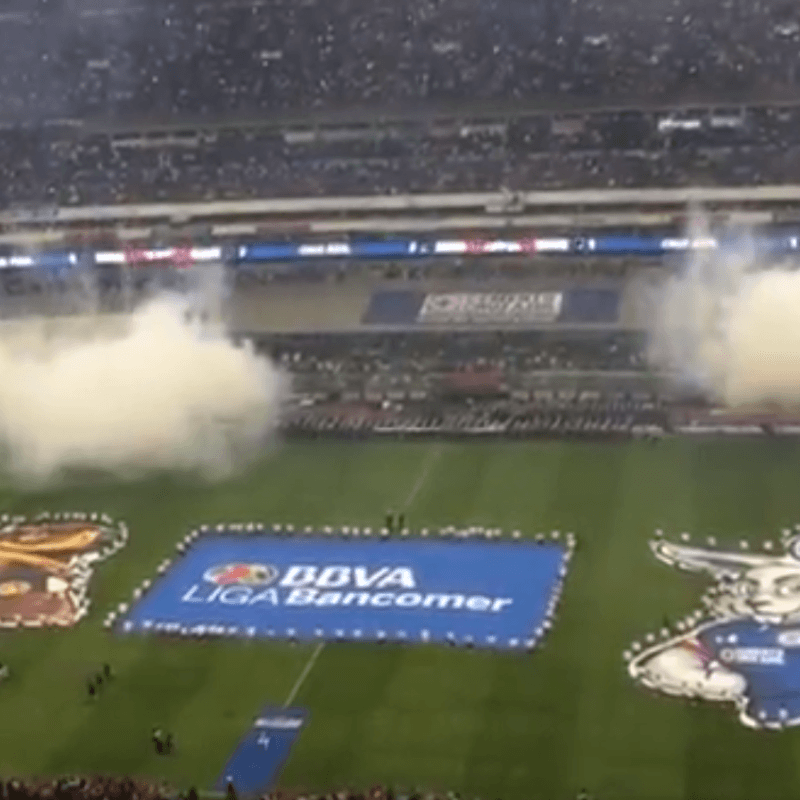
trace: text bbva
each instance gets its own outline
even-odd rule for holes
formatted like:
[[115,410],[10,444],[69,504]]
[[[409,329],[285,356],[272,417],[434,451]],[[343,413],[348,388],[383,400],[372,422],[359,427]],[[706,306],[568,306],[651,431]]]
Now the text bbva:
[[346,607],[350,606],[409,609],[415,608],[497,613],[513,604],[511,598],[462,593],[417,591],[417,582],[413,569],[406,567],[385,567],[373,570],[363,567],[337,566],[290,566],[275,586],[265,588],[242,585],[217,586],[212,588],[208,583],[195,583],[181,597],[183,603],[219,603],[224,605],[237,606]]

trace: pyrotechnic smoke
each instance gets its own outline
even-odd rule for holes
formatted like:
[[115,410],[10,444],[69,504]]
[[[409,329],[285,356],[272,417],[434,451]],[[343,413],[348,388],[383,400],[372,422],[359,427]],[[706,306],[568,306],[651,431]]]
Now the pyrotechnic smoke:
[[[751,238],[741,235],[734,244],[719,248],[691,251],[682,271],[669,279],[659,292],[652,317],[650,357],[655,366],[672,370],[682,382],[703,391],[711,398],[733,407],[766,402],[795,407],[800,400],[800,264],[775,259],[757,248]],[[697,227],[688,238],[704,237],[703,227]]]
[[72,467],[95,469],[125,476],[161,469],[197,471],[208,477],[222,477],[263,448],[276,422],[285,379],[267,359],[233,343],[222,325],[186,320],[193,301],[181,296],[160,297],[147,303],[113,325],[101,324],[102,317],[84,318],[81,333],[52,333],[50,322],[25,323],[15,336],[0,327],[0,445],[6,453],[8,470],[18,479],[47,480]]

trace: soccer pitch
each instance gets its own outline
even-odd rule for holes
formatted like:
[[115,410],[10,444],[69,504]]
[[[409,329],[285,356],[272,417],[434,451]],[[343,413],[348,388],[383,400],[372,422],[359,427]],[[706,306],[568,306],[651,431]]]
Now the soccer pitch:
[[[0,512],[32,515],[41,511],[102,511],[129,524],[128,546],[98,568],[91,582],[92,613],[72,629],[0,631],[0,661],[10,664],[12,679],[0,684],[0,776],[100,772],[160,776],[180,786],[210,787],[261,707],[292,700],[311,714],[282,774],[281,786],[317,790],[385,783],[399,788],[454,789],[469,797],[527,800],[569,798],[584,786],[601,798],[694,798],[750,800],[796,797],[800,778],[800,731],[765,732],[743,728],[731,706],[695,703],[648,692],[630,679],[622,654],[635,641],[694,610],[711,579],[701,574],[687,575],[657,562],[647,544],[657,527],[676,540],[682,530],[732,546],[747,538],[754,549],[800,519],[800,447],[789,441],[668,441],[660,443],[369,444],[324,442],[282,445],[245,475],[214,487],[163,477],[132,484],[89,484],[33,494],[4,491]],[[231,521],[380,527],[386,508],[405,508],[409,526],[480,525],[524,532],[574,531],[578,541],[553,629],[535,653],[502,653],[424,645],[291,644],[260,641],[176,639],[110,633],[102,628],[102,618],[174,552],[175,542],[198,524]],[[117,679],[90,703],[84,682],[105,661],[112,663]],[[156,757],[149,739],[154,724],[174,732],[178,750],[173,757]]]

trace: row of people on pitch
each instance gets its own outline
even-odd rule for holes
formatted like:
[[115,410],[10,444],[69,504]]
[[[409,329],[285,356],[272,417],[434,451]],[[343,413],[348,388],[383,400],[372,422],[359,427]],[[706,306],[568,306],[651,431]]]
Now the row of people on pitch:
[[401,532],[405,527],[405,513],[401,511],[396,513],[390,510],[386,512],[385,521],[385,528],[390,532]]
[[326,436],[324,435],[421,434],[467,434],[478,432],[506,435],[587,433],[594,434],[629,432],[644,425],[665,427],[666,421],[659,412],[646,408],[633,411],[615,412],[598,409],[562,409],[536,412],[523,408],[507,408],[500,410],[452,404],[448,407],[416,409],[412,408],[380,414],[359,409],[307,409],[284,421],[282,428],[286,434]]
[[151,739],[155,750],[158,755],[173,755],[175,748],[173,733],[167,732],[157,726],[153,728]]
[[100,671],[96,672],[93,676],[88,679],[86,685],[88,696],[92,698],[96,697],[102,689],[104,685],[113,679],[114,675],[110,665],[108,663],[104,663]]
[[476,330],[471,332],[423,331],[387,333],[325,334],[262,335],[254,343],[294,375],[367,376],[386,373],[417,374],[475,372],[498,370],[506,372],[538,372],[550,370],[590,370],[643,371],[647,370],[646,341],[641,334],[618,331],[582,333],[573,331],[543,330]]

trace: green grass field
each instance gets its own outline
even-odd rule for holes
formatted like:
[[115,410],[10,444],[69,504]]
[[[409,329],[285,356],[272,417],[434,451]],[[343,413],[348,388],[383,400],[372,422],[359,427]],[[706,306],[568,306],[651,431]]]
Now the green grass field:
[[[524,530],[574,530],[579,539],[554,630],[535,654],[500,654],[433,647],[326,645],[300,688],[296,702],[311,709],[312,718],[283,773],[283,786],[318,790],[383,782],[404,788],[454,789],[485,800],[567,800],[583,785],[602,798],[779,800],[800,795],[800,730],[772,733],[746,730],[729,707],[695,705],[645,692],[630,681],[621,656],[632,640],[692,610],[708,581],[657,564],[646,544],[656,526],[676,535],[685,530],[726,540],[776,538],[780,528],[800,520],[800,448],[788,442],[676,441],[648,444],[286,444],[245,475],[215,488],[161,478],[124,486],[107,483],[33,494],[2,492],[0,510],[15,512],[100,510],[127,521],[131,531],[129,546],[100,567],[92,582],[93,613],[71,631],[0,631],[0,660],[12,666],[12,679],[0,685],[0,775],[41,775],[92,771],[165,777],[179,786],[210,786],[255,714],[267,702],[283,703],[314,651],[314,645],[125,638],[103,631],[101,618],[173,552],[175,541],[198,523],[231,520],[380,526],[385,508],[399,508],[412,493],[407,520],[414,527],[464,523]],[[113,663],[119,679],[94,704],[85,699],[85,679],[105,660]],[[154,756],[148,737],[154,723],[173,729],[180,751],[173,759]]]

